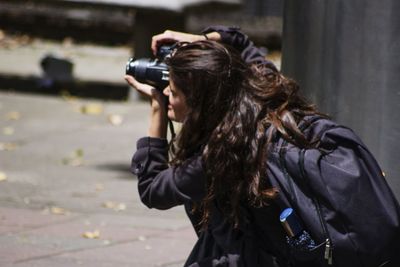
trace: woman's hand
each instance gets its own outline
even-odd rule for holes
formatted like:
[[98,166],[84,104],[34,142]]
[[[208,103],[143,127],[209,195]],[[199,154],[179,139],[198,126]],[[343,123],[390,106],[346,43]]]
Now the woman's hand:
[[207,33],[207,39],[205,35],[190,34],[188,33],[167,30],[163,32],[163,33],[155,35],[152,38],[151,48],[155,56],[157,52],[157,49],[160,45],[165,43],[184,42],[192,42],[209,39],[210,40],[219,41],[221,37],[219,33],[215,32]]
[[167,30],[163,32],[163,33],[155,35],[152,38],[151,48],[155,56],[157,52],[157,48],[162,44],[166,43],[185,42],[192,42],[206,39],[204,36],[174,31],[168,30]]
[[125,75],[124,77],[128,84],[138,91],[140,94],[145,96],[150,99],[151,105],[151,119],[148,134],[151,137],[166,138],[168,121],[167,118],[167,112],[166,107],[167,103],[167,99],[162,93],[162,92],[150,85],[138,82],[135,78],[129,75]]
[[164,111],[166,107],[165,98],[161,91],[158,90],[154,87],[150,85],[138,82],[134,77],[129,75],[125,75],[124,77],[128,84],[131,86],[142,95],[150,99],[153,111]]

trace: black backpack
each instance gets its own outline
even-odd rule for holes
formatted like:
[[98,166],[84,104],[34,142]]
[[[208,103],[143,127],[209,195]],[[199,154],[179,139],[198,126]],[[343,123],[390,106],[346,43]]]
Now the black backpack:
[[398,203],[387,183],[383,174],[377,162],[367,148],[351,129],[337,124],[331,120],[315,116],[309,116],[300,124],[300,128],[309,140],[317,140],[318,144],[316,149],[301,149],[282,139],[279,140],[269,157],[269,177],[273,185],[280,190],[280,199],[285,205],[293,208],[307,231],[316,242],[317,246],[311,251],[294,252],[295,261],[300,262],[305,258],[309,262],[308,266],[367,267],[390,266],[400,266],[399,260],[400,256],[400,208]]

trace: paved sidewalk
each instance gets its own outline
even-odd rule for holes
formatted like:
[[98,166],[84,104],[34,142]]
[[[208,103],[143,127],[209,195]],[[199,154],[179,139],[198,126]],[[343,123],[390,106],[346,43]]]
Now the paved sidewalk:
[[0,91],[0,266],[86,266],[90,267],[127,266],[182,266],[196,239],[195,235],[181,207],[165,211],[150,210],[143,206],[138,198],[136,186],[137,179],[129,173],[130,158],[135,149],[135,140],[146,133],[147,123],[148,104],[132,100],[125,102],[73,99],[51,96],[23,94]]

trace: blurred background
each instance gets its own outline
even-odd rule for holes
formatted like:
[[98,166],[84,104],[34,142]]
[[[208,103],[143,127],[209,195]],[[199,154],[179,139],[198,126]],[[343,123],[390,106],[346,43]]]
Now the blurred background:
[[149,108],[147,103],[130,90],[123,79],[126,63],[130,57],[150,57],[150,37],[167,29],[197,32],[212,24],[237,25],[248,33],[276,64],[280,66],[283,3],[279,1],[174,1],[82,0],[32,0],[28,1],[2,0],[0,4],[0,266],[94,266],[98,267],[119,266],[182,266],[197,238],[181,206],[167,211],[148,210],[138,199],[137,180],[129,171],[130,159],[136,148],[135,141],[146,134]]
[[[1,1],[0,6],[0,17],[2,56],[5,61],[18,61],[10,58],[12,51],[21,56],[19,63],[5,66],[0,69],[2,87],[11,87],[23,90],[47,91],[53,92],[59,88],[49,88],[48,81],[32,85],[32,79],[39,78],[43,69],[38,62],[49,55],[73,63],[73,71],[66,65],[58,64],[59,71],[53,70],[49,77],[68,84],[70,94],[82,96],[92,96],[119,99],[127,97],[127,89],[121,78],[125,58],[132,56],[136,58],[151,57],[149,46],[152,35],[171,29],[182,30],[197,33],[209,25],[236,25],[241,27],[258,45],[270,50],[270,55],[279,64],[281,47],[283,2],[275,0],[263,1],[258,0],[246,1],[234,0],[212,1],[175,0],[171,1],[125,1],[121,0],[113,1],[61,1],[17,1]],[[32,46],[36,47],[34,53],[19,53]],[[23,74],[32,74],[30,80]],[[118,61],[120,68],[114,67]],[[60,45],[60,47],[50,47],[53,45]],[[31,54],[28,59],[26,54]],[[76,84],[77,79],[81,84]]]
[[135,141],[147,132],[148,104],[127,87],[123,79],[128,58],[151,57],[150,42],[152,36],[167,29],[179,30],[197,33],[209,25],[239,26],[286,75],[296,80],[307,97],[337,121],[354,129],[374,154],[396,196],[400,198],[400,127],[397,123],[400,119],[400,16],[400,2],[393,0],[357,0],[353,1],[285,0],[173,0],[169,1],[129,0],[0,0],[0,266],[182,266],[196,239],[181,206],[164,212],[149,210],[141,204],[136,191],[137,179],[129,173],[130,159],[135,150]]

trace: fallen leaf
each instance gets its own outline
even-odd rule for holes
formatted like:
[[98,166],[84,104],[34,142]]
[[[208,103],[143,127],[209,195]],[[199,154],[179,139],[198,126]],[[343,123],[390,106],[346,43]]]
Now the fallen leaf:
[[16,40],[12,39],[8,40],[7,41],[4,45],[4,48],[12,50],[19,47],[18,42]]
[[19,112],[15,111],[13,111],[6,114],[6,119],[9,120],[19,120],[21,116]]
[[102,184],[96,184],[96,191],[99,192],[104,190],[104,185]]
[[126,210],[126,204],[124,203],[120,203],[113,209],[116,211],[122,211]]
[[61,97],[66,101],[69,102],[73,102],[77,100],[78,99],[77,97],[70,94],[68,90],[62,90],[60,93]]
[[83,149],[76,149],[74,152],[74,156],[77,157],[83,157],[84,153]]
[[31,42],[31,38],[27,35],[22,35],[19,39],[20,44],[22,45],[26,45],[30,43]]
[[15,131],[13,127],[4,127],[3,130],[3,134],[6,135],[13,135]]
[[116,203],[111,201],[107,201],[105,202],[101,205],[105,208],[107,208],[111,209],[115,208],[116,204]]
[[76,149],[70,156],[65,158],[62,160],[63,164],[73,166],[75,167],[83,165],[84,160],[83,159],[84,151],[81,149]]
[[91,115],[98,115],[102,113],[103,111],[103,106],[101,104],[91,103],[92,104],[87,104],[81,107],[81,113]]
[[109,115],[108,118],[108,120],[112,125],[117,126],[121,125],[123,121],[123,117],[120,115]]
[[88,231],[83,233],[82,236],[85,238],[92,239],[96,239],[100,238],[100,234],[99,230],[96,230],[92,232]]
[[75,159],[64,159],[63,162],[66,166],[67,165],[75,167],[78,167],[83,165],[83,163],[82,159],[77,158]]
[[17,144],[15,143],[0,143],[0,151],[12,151],[16,149],[17,148]]
[[125,208],[127,208],[125,203],[118,203],[111,201],[107,201],[102,204],[102,206],[105,208],[112,209],[116,211],[122,211],[127,209]]
[[7,180],[7,176],[4,172],[0,172],[0,183],[2,181],[6,181]]
[[73,38],[69,37],[67,37],[62,41],[62,45],[66,48],[70,47],[72,46],[74,42]]
[[68,211],[66,209],[58,207],[57,207],[54,206],[50,208],[50,212],[53,214],[58,215],[67,215],[68,213]]

